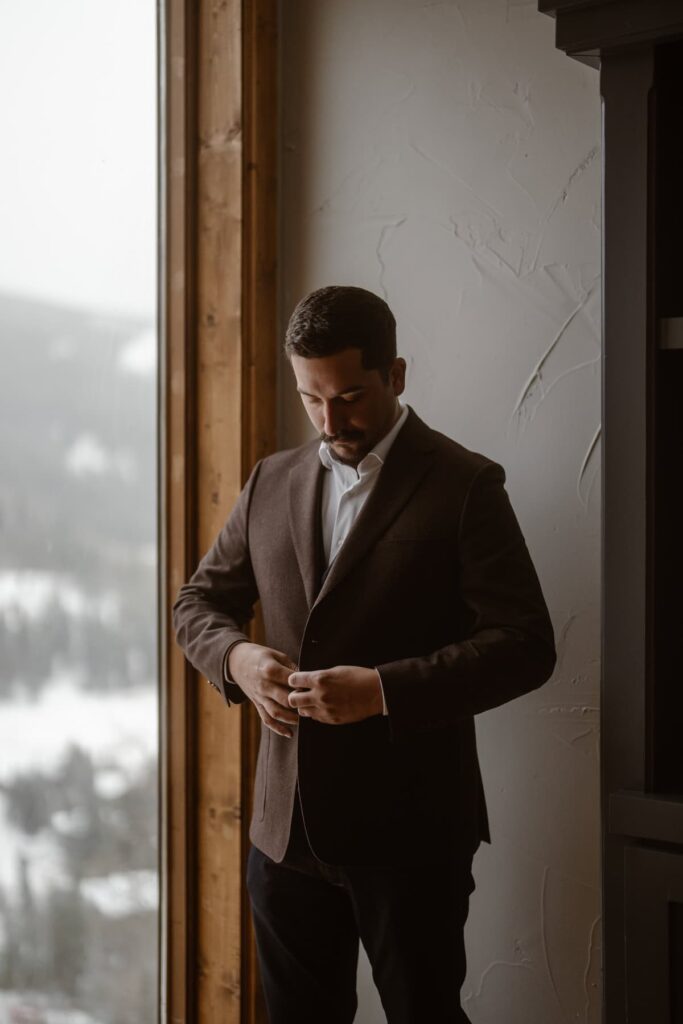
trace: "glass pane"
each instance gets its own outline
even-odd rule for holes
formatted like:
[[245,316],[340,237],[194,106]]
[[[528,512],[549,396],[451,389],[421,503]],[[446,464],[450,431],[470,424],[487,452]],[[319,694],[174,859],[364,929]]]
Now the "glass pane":
[[158,939],[156,403],[156,4],[151,0],[42,0],[29,4],[0,0],[0,136],[4,153],[0,168],[0,896],[0,1024],[151,1024],[157,1016]]

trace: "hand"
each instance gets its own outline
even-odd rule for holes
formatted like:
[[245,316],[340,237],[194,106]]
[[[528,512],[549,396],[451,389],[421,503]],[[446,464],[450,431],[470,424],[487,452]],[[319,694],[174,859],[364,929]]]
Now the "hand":
[[264,724],[277,734],[291,738],[294,731],[287,725],[298,725],[298,714],[290,709],[288,702],[289,690],[287,682],[296,666],[284,653],[264,646],[244,641],[237,644],[231,649],[228,658],[228,671],[231,678],[251,700]]
[[300,716],[309,717],[326,724],[347,724],[383,713],[383,698],[378,672],[374,669],[352,666],[337,666],[329,669],[292,673],[289,677],[289,686],[293,689],[289,696],[289,705],[297,710]]

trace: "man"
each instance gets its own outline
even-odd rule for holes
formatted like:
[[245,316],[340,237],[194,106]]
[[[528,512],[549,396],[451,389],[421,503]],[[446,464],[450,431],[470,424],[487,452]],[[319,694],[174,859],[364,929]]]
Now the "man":
[[[552,672],[555,658],[552,628],[537,577],[507,496],[502,467],[432,430],[401,402],[407,364],[396,355],[395,320],[384,300],[360,288],[328,286],[300,301],[289,322],[285,345],[302,401],[320,437],[309,444],[270,456],[257,464],[227,521],[173,608],[177,638],[192,664],[233,704],[250,698],[262,719],[247,877],[270,1024],[351,1024],[356,1010],[355,980],[359,935],[367,951],[389,1024],[416,1024],[467,1021],[458,994],[466,971],[463,932],[473,882],[470,863],[479,842],[490,840],[475,743],[474,716],[542,684]],[[252,644],[243,630],[260,598],[268,646]]]

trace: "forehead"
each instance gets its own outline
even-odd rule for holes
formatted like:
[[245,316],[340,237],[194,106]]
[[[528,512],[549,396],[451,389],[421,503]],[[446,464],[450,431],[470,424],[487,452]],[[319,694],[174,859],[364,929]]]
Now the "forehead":
[[363,367],[361,350],[357,348],[350,348],[329,356],[308,358],[294,354],[290,359],[299,390],[308,394],[328,397],[355,388],[366,387],[379,377],[378,370],[368,370]]

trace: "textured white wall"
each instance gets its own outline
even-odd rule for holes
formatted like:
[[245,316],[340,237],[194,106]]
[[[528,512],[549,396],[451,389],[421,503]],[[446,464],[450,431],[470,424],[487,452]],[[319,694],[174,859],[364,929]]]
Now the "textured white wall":
[[[554,1024],[600,1020],[598,738],[599,600],[600,111],[597,73],[555,51],[553,20],[537,13],[535,2],[508,0],[283,0],[282,319],[305,292],[328,283],[356,283],[384,295],[397,316],[400,350],[409,363],[408,402],[435,428],[503,463],[508,473],[508,487],[551,608],[559,647],[558,670],[544,689],[478,718],[477,731],[494,845],[481,847],[475,862],[476,887],[467,928],[469,971],[462,998],[473,1024]],[[282,367],[281,444],[288,447],[311,436],[286,367]],[[359,1024],[384,1020],[364,962],[361,966]]]

